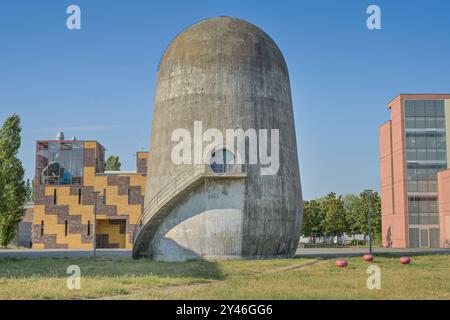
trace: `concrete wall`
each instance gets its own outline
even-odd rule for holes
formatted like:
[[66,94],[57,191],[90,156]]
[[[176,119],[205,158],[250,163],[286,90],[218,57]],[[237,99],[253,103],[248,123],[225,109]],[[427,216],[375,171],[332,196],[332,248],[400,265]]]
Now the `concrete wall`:
[[382,214],[382,231],[383,245],[398,248],[405,248],[408,244],[407,213],[407,183],[404,132],[403,100],[400,95],[388,105],[391,112],[391,120],[380,128],[380,133],[379,137],[380,145],[381,194]]
[[221,256],[238,257],[242,254],[243,228],[243,219],[245,184],[243,179],[232,179],[228,180],[212,181],[207,180],[195,190],[188,194],[184,200],[178,203],[160,226],[151,244],[153,257],[157,260],[174,261],[181,261],[189,259],[208,258]]
[[388,121],[379,128],[380,156],[380,185],[382,222],[382,236],[383,246],[390,247],[393,245],[392,230],[395,221],[393,179],[392,141],[392,125],[391,121]]
[[260,176],[260,165],[249,165],[245,183],[242,234],[242,255],[249,256],[293,254],[298,244],[302,215],[302,201],[293,110],[288,71],[282,54],[272,39],[259,28],[242,20],[224,17],[200,21],[177,36],[170,44],[160,61],[154,107],[151,147],[152,151],[149,159],[146,204],[187,165],[174,165],[171,159],[171,135],[174,130],[182,128],[189,130],[194,138],[194,121],[202,121],[204,129],[217,128],[223,132],[227,129],[280,129],[280,169],[275,176]]

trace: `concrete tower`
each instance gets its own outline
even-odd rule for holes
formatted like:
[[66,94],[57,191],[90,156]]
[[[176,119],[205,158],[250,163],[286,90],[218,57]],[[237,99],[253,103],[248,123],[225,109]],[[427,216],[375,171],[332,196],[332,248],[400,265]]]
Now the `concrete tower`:
[[[134,258],[143,256],[159,260],[176,261],[197,258],[253,257],[289,256],[295,253],[299,241],[303,208],[291,92],[288,71],[283,55],[272,39],[259,28],[243,20],[227,17],[219,17],[198,22],[181,33],[170,43],[159,64],[152,128],[151,153],[148,162],[148,176],[145,200],[146,207],[142,219],[137,223],[133,253]],[[176,164],[171,156],[175,142],[170,140],[176,129],[186,129],[192,138],[192,160],[194,164],[195,142],[194,122],[201,125],[203,132],[212,128],[220,130],[225,135],[227,129],[254,129],[259,133],[264,129],[279,129],[279,169],[273,174],[262,174],[260,169],[267,166],[260,161],[256,164],[217,166],[193,164]],[[248,139],[245,145],[245,155],[238,155],[230,144],[219,144],[211,150],[204,150],[206,156],[225,158],[250,157],[251,148]],[[270,145],[273,135],[269,134],[268,153],[276,151]],[[201,147],[206,147],[211,142],[205,141]]]

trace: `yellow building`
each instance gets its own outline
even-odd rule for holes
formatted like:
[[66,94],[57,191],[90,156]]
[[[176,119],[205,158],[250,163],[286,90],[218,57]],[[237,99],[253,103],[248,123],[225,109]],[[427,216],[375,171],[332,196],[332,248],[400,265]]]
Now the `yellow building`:
[[133,243],[133,234],[136,223],[143,210],[147,167],[148,152],[137,152],[137,159],[136,172],[105,171],[105,148],[96,141],[88,141],[66,140],[61,139],[49,141],[38,141],[36,151],[35,201],[32,231],[32,248],[37,249],[57,248],[80,249],[92,249],[94,234],[94,211],[96,205],[96,238],[97,248],[131,248]]

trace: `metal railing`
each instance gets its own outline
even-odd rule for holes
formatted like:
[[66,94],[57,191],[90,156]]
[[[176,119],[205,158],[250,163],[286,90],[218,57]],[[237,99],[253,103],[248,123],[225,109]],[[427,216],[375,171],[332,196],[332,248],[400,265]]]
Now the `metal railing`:
[[199,177],[205,172],[205,165],[194,165],[193,167],[191,166],[183,170],[173,179],[156,193],[154,197],[146,204],[143,211],[136,222],[135,227],[133,233],[133,243],[135,242],[137,237],[145,224],[145,219],[151,217],[153,213],[154,213],[171,199],[177,193],[182,190]]
[[135,225],[133,233],[133,242],[134,244],[146,221],[146,219],[150,219],[153,215],[155,213],[177,194],[203,175],[220,177],[221,176],[226,177],[235,174],[241,174],[247,172],[247,165],[233,165],[231,170],[224,172],[214,172],[210,164],[201,164],[190,166],[183,170],[173,179],[156,193],[150,201],[145,206]]

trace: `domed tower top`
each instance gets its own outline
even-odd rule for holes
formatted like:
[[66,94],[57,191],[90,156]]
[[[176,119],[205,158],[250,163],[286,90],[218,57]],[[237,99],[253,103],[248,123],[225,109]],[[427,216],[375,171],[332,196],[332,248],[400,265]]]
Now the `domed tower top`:
[[[230,69],[235,68],[240,71],[238,64],[249,63],[252,70],[273,73],[281,73],[288,77],[288,72],[285,60],[280,50],[272,39],[262,30],[256,26],[244,20],[230,17],[217,17],[199,21],[181,32],[168,46],[158,66],[158,79],[175,76],[181,64],[184,68],[201,69],[210,68],[214,69],[214,64],[224,64],[229,63]],[[241,60],[242,56],[247,57],[246,61]],[[249,66],[244,66],[245,71]]]

